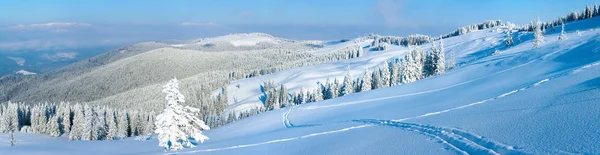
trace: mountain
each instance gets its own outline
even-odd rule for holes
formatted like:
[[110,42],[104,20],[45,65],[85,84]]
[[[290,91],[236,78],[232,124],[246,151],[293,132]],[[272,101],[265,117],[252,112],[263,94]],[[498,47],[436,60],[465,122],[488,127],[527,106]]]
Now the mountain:
[[136,44],[116,49],[100,55],[74,63],[58,70],[33,76],[5,76],[0,78],[0,102],[12,101],[33,104],[43,102],[81,102],[96,105],[106,105],[118,107],[151,108],[162,108],[162,94],[159,90],[164,81],[174,76],[182,80],[182,85],[186,86],[184,91],[188,94],[201,94],[194,98],[189,99],[200,101],[202,94],[210,94],[211,91],[226,85],[232,80],[243,78],[255,72],[259,74],[265,74],[282,69],[324,62],[334,60],[331,54],[320,54],[311,52],[323,46],[321,41],[296,41],[278,38],[263,33],[251,33],[249,34],[235,34],[219,37],[180,42],[148,42]]
[[[511,35],[515,41],[512,46],[506,46],[507,26],[493,27],[443,39],[446,54],[455,53],[458,66],[446,73],[405,84],[362,92],[322,101],[287,107],[262,113],[204,132],[210,139],[196,147],[166,154],[388,154],[600,154],[600,138],[598,117],[600,110],[600,79],[600,17],[565,23],[566,40],[559,40],[560,31],[546,31],[543,44],[534,48],[535,37],[533,32],[521,31]],[[181,88],[193,86],[192,80],[210,71],[200,66],[211,66],[210,70],[229,69],[230,65],[224,64],[248,56],[255,59],[243,60],[259,67],[267,60],[283,60],[275,57],[257,57],[253,55],[238,55],[255,52],[259,55],[263,50],[258,49],[248,52],[215,50],[214,46],[204,47],[203,40],[192,48],[213,48],[214,51],[201,51],[182,48],[190,45],[172,47],[168,44],[151,43],[158,48],[135,54],[126,54],[120,50],[96,57],[95,61],[81,62],[48,76],[50,82],[41,84],[64,87],[67,92],[104,90],[97,96],[88,95],[75,97],[84,100],[90,96],[97,103],[119,101],[119,96],[145,98],[130,95],[140,93],[161,98],[159,86],[173,74],[189,82]],[[266,81],[283,84],[293,91],[318,88],[317,82],[342,78],[348,70],[353,77],[360,77],[367,68],[374,71],[382,62],[396,60],[415,48],[391,45],[385,50],[370,50],[374,37],[365,37],[343,42],[304,41],[272,42],[259,48],[282,47],[300,47],[313,55],[312,59],[322,56],[318,49],[352,47],[358,46],[366,51],[362,57],[290,67],[282,67],[269,74],[225,82],[230,105],[229,111],[241,111],[260,105],[261,85]],[[131,138],[114,141],[83,141],[69,142],[65,137],[53,138],[27,133],[18,133],[19,144],[15,147],[0,144],[0,151],[12,154],[35,154],[41,152],[52,154],[164,154],[155,137],[148,141],[135,141]],[[52,89],[42,89],[28,95],[44,94]],[[419,47],[428,50],[433,43],[425,43]],[[0,141],[8,141],[7,135],[0,135]],[[234,45],[223,45],[232,49],[242,48]],[[261,39],[241,39],[249,46],[248,40],[265,40]],[[120,58],[110,58],[108,54],[119,55]],[[184,91],[183,95],[194,96]],[[280,53],[292,52],[274,50]],[[26,76],[19,80],[31,79]],[[114,95],[105,99],[104,95]],[[94,88],[103,85],[110,87]]]

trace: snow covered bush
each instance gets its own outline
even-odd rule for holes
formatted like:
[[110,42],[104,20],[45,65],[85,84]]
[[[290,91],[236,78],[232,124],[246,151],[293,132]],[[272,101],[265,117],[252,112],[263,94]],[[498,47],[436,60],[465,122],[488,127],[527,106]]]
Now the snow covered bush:
[[191,139],[202,142],[209,138],[202,134],[201,130],[209,130],[210,128],[203,121],[198,118],[199,109],[181,105],[185,102],[185,98],[179,91],[179,81],[175,78],[173,78],[164,86],[162,91],[168,95],[165,98],[167,102],[164,111],[156,117],[155,127],[156,126],[155,134],[156,132],[158,134],[159,146],[163,147],[167,150],[179,150],[185,147],[191,147],[195,146],[191,143]]
[[541,23],[539,19],[538,19],[534,22],[536,23],[534,35],[535,39],[533,43],[533,47],[536,48],[540,46],[544,43],[544,38],[542,28],[541,30],[542,26]]
[[560,40],[564,40],[568,39],[564,30],[564,22],[561,26],[561,32],[558,39]]

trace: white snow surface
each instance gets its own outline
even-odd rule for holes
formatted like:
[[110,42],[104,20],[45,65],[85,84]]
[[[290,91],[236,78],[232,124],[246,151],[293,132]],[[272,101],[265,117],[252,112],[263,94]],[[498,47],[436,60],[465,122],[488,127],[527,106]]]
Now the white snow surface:
[[14,73],[17,73],[15,74],[28,75],[34,75],[38,73],[36,73],[24,70],[20,70]]
[[279,43],[280,40],[270,35],[262,33],[241,33],[239,34],[234,34],[223,36],[211,38],[204,39],[198,44],[207,44],[215,42],[228,42],[235,46],[252,46],[262,42],[271,43]]
[[[568,40],[558,41],[559,32],[547,32],[544,45],[532,49],[533,33],[519,33],[521,39],[514,38],[516,45],[506,49],[503,44],[505,36],[502,30],[490,29],[444,39],[445,51],[455,51],[460,66],[442,75],[403,85],[357,93],[338,98],[281,109],[260,114],[214,129],[202,132],[211,139],[195,147],[173,152],[163,152],[155,138],[149,141],[135,141],[131,139],[112,141],[69,141],[64,137],[55,138],[34,134],[16,133],[17,146],[10,148],[6,134],[0,134],[0,154],[225,154],[424,154],[600,154],[600,70],[600,32],[597,28],[600,17],[587,20],[565,24]],[[228,88],[231,102],[234,95],[238,98],[238,102],[233,103],[229,110],[243,110],[243,107],[258,106],[259,85],[266,80],[272,80],[286,85],[292,92],[301,88],[315,88],[317,82],[329,78],[343,78],[348,65],[354,78],[363,74],[365,68],[372,68],[386,60],[400,57],[407,53],[407,48],[395,46],[387,51],[369,52],[360,58],[286,70],[264,76],[235,81]],[[582,37],[575,34],[576,30],[582,31]],[[240,90],[232,88],[240,83]],[[424,50],[431,45],[423,45]]]

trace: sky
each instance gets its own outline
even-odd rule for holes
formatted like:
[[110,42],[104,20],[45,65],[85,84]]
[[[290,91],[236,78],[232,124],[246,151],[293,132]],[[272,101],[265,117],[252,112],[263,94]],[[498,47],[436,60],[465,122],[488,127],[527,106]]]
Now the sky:
[[128,1],[118,0],[1,0],[0,5],[0,52],[10,52],[14,53],[47,50],[77,49],[85,47],[118,46],[140,42],[174,39],[180,40],[219,36],[233,33],[262,32],[285,38],[330,40],[363,36],[372,33],[384,35],[404,36],[417,33],[435,36],[447,33],[461,26],[497,19],[523,25],[538,17],[545,21],[553,20],[572,11],[581,10],[588,4],[594,4],[598,0],[424,0],[254,0],[250,1],[230,0],[211,1],[207,0],[132,0]]

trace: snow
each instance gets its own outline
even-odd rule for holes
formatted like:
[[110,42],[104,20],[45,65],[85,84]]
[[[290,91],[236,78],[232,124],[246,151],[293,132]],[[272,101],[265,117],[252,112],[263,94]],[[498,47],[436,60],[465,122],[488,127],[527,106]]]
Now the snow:
[[24,58],[16,57],[14,57],[8,56],[6,57],[12,60],[16,62],[15,63],[19,65],[20,66],[24,66],[25,62],[25,59]]
[[[343,97],[266,112],[202,133],[211,138],[196,147],[173,152],[163,152],[154,136],[150,141],[136,141],[130,138],[116,141],[82,141],[70,142],[64,137],[53,138],[36,134],[16,133],[17,147],[8,147],[7,134],[0,134],[0,152],[8,154],[205,154],[600,154],[600,132],[597,128],[600,124],[600,97],[600,51],[600,29],[595,29],[600,21],[600,17],[564,25],[569,40],[558,40],[559,32],[547,32],[543,44],[533,49],[534,33],[519,33],[520,39],[514,38],[515,46],[504,48],[505,33],[497,30],[484,30],[444,39],[446,53],[455,52],[459,67],[441,75],[398,86],[351,94]],[[238,99],[228,110],[243,110],[250,106],[262,106],[257,96],[261,95],[259,84],[269,79],[284,84],[293,92],[302,88],[316,88],[318,80],[322,82],[328,78],[342,80],[348,67],[353,77],[362,77],[365,68],[374,68],[385,61],[403,56],[408,50],[403,47],[393,46],[385,51],[368,51],[364,57],[305,67],[289,69],[263,76],[235,81],[227,87],[230,102],[235,95]],[[576,35],[576,30],[583,31],[582,36]],[[428,50],[431,45],[426,44],[421,47]],[[501,52],[492,56],[497,49]]]
[[24,70],[20,70],[14,73],[17,73],[15,74],[29,75],[34,75],[38,73],[31,72]]
[[184,44],[173,44],[170,46],[175,47],[182,47],[186,45]]
[[205,39],[198,43],[201,44],[207,44],[217,42],[228,42],[235,46],[251,46],[256,45],[259,43],[265,42],[270,43],[278,43],[279,41],[280,40],[276,38],[267,34],[259,33],[244,33],[240,34],[234,34],[223,36]]

